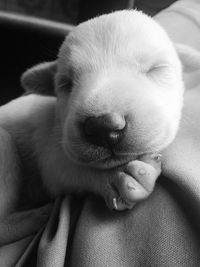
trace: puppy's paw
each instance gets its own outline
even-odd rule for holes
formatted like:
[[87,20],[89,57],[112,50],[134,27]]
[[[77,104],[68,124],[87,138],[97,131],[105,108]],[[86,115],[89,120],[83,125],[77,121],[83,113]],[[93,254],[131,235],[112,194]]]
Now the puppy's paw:
[[117,177],[112,184],[115,193],[110,194],[109,198],[109,206],[112,206],[113,209],[118,210],[132,209],[136,202],[142,201],[150,195],[154,188],[156,180],[161,172],[161,163],[160,159],[158,155],[147,155],[137,160],[132,161],[125,165],[121,171],[117,173]]

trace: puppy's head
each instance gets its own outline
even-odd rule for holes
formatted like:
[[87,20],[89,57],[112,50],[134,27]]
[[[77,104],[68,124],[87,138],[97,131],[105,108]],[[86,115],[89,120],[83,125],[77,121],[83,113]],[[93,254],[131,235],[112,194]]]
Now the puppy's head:
[[[67,156],[72,160],[80,164],[87,164],[99,168],[111,168],[127,162],[144,153],[161,151],[175,138],[180,119],[183,100],[183,88],[181,64],[174,46],[163,29],[153,20],[140,12],[134,11],[120,11],[98,17],[83,23],[76,27],[66,38],[60,49],[57,61],[48,65],[48,63],[40,65],[26,72],[21,79],[25,88],[29,90],[35,88],[45,91],[46,86],[51,87],[53,79],[55,84],[55,92],[57,96],[57,109],[62,126],[62,145]],[[38,75],[40,79],[36,79]]]

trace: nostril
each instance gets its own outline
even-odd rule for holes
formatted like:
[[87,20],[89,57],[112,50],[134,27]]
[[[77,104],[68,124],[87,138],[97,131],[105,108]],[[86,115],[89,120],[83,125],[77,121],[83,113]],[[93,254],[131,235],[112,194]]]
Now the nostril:
[[124,117],[119,114],[115,113],[108,113],[100,116],[87,118],[84,123],[83,130],[85,136],[90,143],[101,146],[108,147],[116,145],[121,139],[123,135],[126,124]]

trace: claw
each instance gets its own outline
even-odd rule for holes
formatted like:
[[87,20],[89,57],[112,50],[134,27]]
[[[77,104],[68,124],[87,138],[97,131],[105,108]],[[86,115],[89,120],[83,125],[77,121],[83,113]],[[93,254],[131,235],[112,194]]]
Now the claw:
[[118,208],[117,199],[115,198],[113,198],[113,205],[116,210],[118,210]]
[[151,158],[157,161],[161,161],[162,155],[163,154],[154,154],[150,157],[153,157]]

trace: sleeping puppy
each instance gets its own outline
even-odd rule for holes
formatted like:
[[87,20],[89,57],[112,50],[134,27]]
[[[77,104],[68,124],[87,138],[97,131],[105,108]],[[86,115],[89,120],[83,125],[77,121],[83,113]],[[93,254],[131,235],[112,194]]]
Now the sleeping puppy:
[[[22,85],[27,92],[36,93],[21,97],[0,108],[1,166],[5,166],[1,174],[1,204],[1,211],[9,210],[19,193],[17,177],[20,173],[19,162],[26,164],[31,162],[32,167],[39,170],[45,188],[52,197],[73,192],[77,193],[88,192],[98,194],[104,198],[108,207],[117,210],[131,209],[135,203],[148,197],[153,190],[156,180],[160,173],[161,165],[159,153],[173,141],[178,129],[182,109],[184,88],[182,78],[182,66],[176,50],[166,33],[154,20],[140,12],[133,11],[120,11],[94,18],[75,27],[66,38],[61,47],[56,61],[40,64],[26,71],[21,78]],[[186,55],[191,54],[186,58],[196,62],[196,54],[179,47],[178,51],[183,62]],[[40,96],[47,93],[53,96]]]

